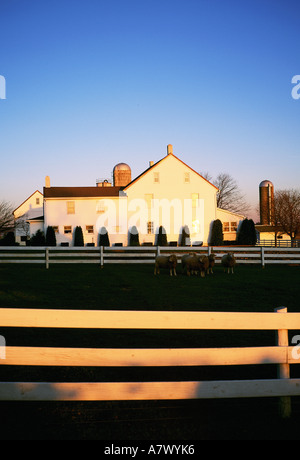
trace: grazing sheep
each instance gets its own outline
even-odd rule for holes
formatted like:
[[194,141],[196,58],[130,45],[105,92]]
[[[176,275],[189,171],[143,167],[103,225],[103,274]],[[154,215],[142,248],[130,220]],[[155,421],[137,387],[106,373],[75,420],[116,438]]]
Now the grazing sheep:
[[201,275],[201,277],[205,277],[206,270],[208,269],[209,265],[209,261],[207,256],[199,255],[191,255],[185,259],[185,262],[187,270],[187,275],[189,276],[200,271]]
[[186,254],[182,256],[181,261],[181,262],[182,271],[183,273],[186,268],[186,262],[189,257],[196,257],[198,256],[194,253],[188,253],[190,254]]
[[207,272],[209,275],[209,273],[213,274],[213,268],[215,264],[215,256],[216,258],[215,254],[211,254],[208,256],[209,262],[209,267]]
[[155,264],[154,275],[159,274],[160,272],[160,268],[165,268],[169,269],[171,277],[174,273],[174,276],[177,276],[176,269],[177,263],[177,259],[176,255],[173,254],[169,256],[157,256],[155,260]]
[[222,257],[222,264],[224,268],[224,272],[225,272],[227,267],[227,273],[229,274],[231,270],[232,275],[234,272],[234,267],[236,263],[236,261],[235,257],[233,253],[230,252],[228,253]]
[[200,267],[201,277],[205,277],[205,275],[208,271],[209,267],[209,260],[208,256],[204,255],[203,255],[199,257],[199,258]]

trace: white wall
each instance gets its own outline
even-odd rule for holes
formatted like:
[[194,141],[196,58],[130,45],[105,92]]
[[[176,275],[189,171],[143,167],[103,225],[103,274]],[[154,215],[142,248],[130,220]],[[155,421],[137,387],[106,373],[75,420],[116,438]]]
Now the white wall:
[[[216,195],[217,189],[175,157],[174,155],[169,155],[125,190],[128,195],[128,210],[129,227],[136,221],[138,216],[143,214],[139,208],[138,199],[145,200],[146,195],[153,195],[152,209],[148,212],[147,208],[144,216],[139,223],[140,229],[140,243],[147,241],[154,241],[156,235],[148,235],[145,226],[146,222],[152,220],[154,223],[154,232],[157,232],[160,225],[164,226],[168,234],[168,241],[178,241],[181,230],[184,225],[188,225],[190,232],[192,242],[200,240],[207,244],[209,234],[211,221],[215,219],[216,213]],[[198,206],[197,210],[192,211],[192,194],[198,194],[199,198]],[[155,175],[159,173],[159,182],[155,182]],[[187,173],[189,176],[189,182],[185,182]],[[156,212],[160,204],[160,213]]]

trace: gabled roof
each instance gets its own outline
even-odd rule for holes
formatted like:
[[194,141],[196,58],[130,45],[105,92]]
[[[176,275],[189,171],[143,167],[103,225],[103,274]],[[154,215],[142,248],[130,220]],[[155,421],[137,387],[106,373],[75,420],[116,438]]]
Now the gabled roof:
[[218,190],[218,187],[217,187],[206,179],[204,177],[194,170],[180,159],[177,157],[172,153],[171,153],[166,156],[148,168],[142,173],[133,180],[127,185],[123,188],[124,190],[125,191],[145,175],[154,169],[160,164],[171,156],[181,163],[182,164],[187,168],[196,174],[210,185],[216,189]]
[[122,189],[122,187],[48,187],[50,188],[44,187],[44,199],[51,198],[87,198],[114,197],[118,197],[119,193]]
[[22,206],[31,198],[37,193],[41,195],[42,198],[43,196],[43,194],[38,190],[37,190],[33,193],[25,200],[13,211],[13,214]]

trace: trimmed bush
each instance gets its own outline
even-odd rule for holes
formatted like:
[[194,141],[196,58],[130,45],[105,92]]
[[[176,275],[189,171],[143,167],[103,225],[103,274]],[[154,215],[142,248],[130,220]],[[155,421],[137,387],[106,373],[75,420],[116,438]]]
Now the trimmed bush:
[[30,245],[33,246],[45,246],[46,242],[46,241],[45,237],[44,232],[40,231],[42,230],[37,230],[37,232],[31,237],[30,241]]
[[[179,246],[186,246],[187,244],[187,239],[190,239],[190,232],[188,226],[184,226],[182,229],[182,232],[180,236]],[[189,245],[190,247],[190,244]]]
[[163,226],[160,226],[159,228],[159,232],[157,236],[157,246],[168,246],[167,235],[165,230]]
[[56,237],[54,229],[52,226],[48,226],[46,233],[46,246],[52,246],[52,247],[56,246]]
[[84,245],[84,240],[82,228],[79,226],[78,225],[75,229],[74,236],[74,246],[79,247],[83,247]]
[[210,243],[211,246],[222,246],[223,244],[223,227],[222,222],[218,219],[213,222],[211,234]]
[[109,247],[110,246],[110,242],[108,233],[106,228],[104,227],[102,227],[100,231],[98,245],[101,246]]
[[252,246],[256,244],[257,240],[257,236],[255,228],[255,225],[252,219],[248,220],[249,219],[244,219],[241,224],[239,231],[238,230],[237,241],[238,245],[250,245]]
[[8,232],[0,241],[0,246],[14,246],[16,245],[14,232]]
[[139,239],[139,234],[137,228],[138,227],[133,226],[129,233],[129,246],[140,246]]

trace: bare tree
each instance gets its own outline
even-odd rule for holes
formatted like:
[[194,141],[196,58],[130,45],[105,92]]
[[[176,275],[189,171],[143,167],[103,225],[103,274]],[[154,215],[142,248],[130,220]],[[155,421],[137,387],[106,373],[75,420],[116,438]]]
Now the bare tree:
[[222,209],[227,210],[232,212],[246,214],[250,209],[250,205],[246,201],[244,196],[241,191],[237,182],[234,178],[227,173],[220,173],[214,181],[208,171],[200,174],[207,180],[214,184],[219,189],[217,195],[217,206]]
[[12,205],[8,202],[4,201],[0,201],[0,235],[8,232],[13,230],[14,229],[14,225],[13,210]]
[[285,233],[290,236],[292,244],[294,247],[296,238],[300,236],[300,192],[297,190],[290,189],[292,190],[280,190],[275,193],[274,200],[274,220],[276,221],[276,225],[280,227],[283,231]]

